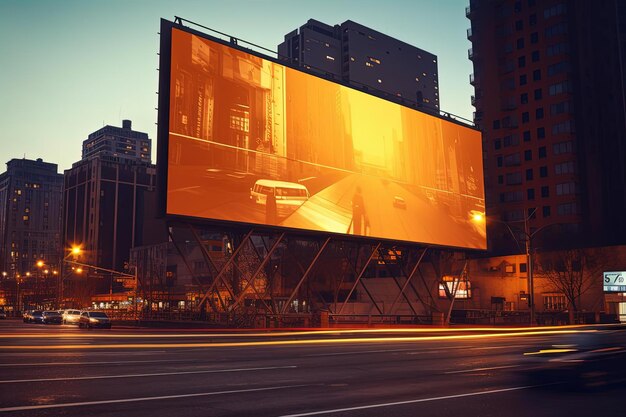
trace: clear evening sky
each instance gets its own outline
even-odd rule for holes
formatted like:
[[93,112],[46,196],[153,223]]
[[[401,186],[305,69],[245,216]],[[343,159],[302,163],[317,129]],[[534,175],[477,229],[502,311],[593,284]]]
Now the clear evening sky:
[[92,132],[106,124],[121,126],[121,119],[132,119],[134,130],[147,132],[153,141],[153,162],[155,162],[158,76],[159,18],[173,19],[178,16],[274,50],[286,34],[312,18],[333,25],[349,19],[438,55],[441,110],[472,119],[470,97],[474,88],[468,83],[472,67],[466,51],[471,46],[465,35],[470,23],[465,16],[466,0],[314,0],[308,1],[228,0],[111,0],[107,1],[67,0],[0,0],[0,173],[5,170],[4,163],[13,158],[43,159],[58,164],[61,171],[80,159],[82,142]]

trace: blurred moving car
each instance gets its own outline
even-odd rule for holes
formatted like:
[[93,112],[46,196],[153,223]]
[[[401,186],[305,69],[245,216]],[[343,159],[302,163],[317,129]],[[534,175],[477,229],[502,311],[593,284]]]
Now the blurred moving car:
[[29,310],[24,313],[23,317],[23,321],[26,323],[43,323],[42,311],[38,310]]
[[561,343],[543,347],[537,350],[524,353],[525,364],[523,371],[532,383],[554,383],[576,389],[597,389],[618,383],[626,380],[626,330],[595,330],[572,334]]
[[62,318],[62,323],[65,324],[78,324],[80,319],[81,312],[82,311],[73,309],[69,309],[67,310],[63,310],[62,314],[61,312]]
[[276,203],[277,216],[285,217],[291,214],[303,204],[310,196],[307,187],[301,184],[297,183],[265,179],[261,179],[256,181],[255,185],[250,190],[250,199],[260,205],[266,206],[268,196],[274,196]]
[[103,328],[111,328],[111,321],[109,317],[104,312],[92,311],[83,311],[80,316],[79,327],[84,328],[96,328],[94,327]]
[[62,320],[62,316],[57,312],[59,311],[43,311],[42,316],[42,320],[40,321],[44,324],[61,324]]
[[393,206],[397,208],[404,209],[406,209],[407,208],[405,199],[402,197],[398,196],[394,196]]

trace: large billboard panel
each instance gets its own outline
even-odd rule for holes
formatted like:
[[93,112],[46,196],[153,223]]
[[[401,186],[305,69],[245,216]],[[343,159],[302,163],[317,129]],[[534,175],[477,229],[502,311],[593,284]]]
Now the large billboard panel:
[[479,132],[466,126],[408,108],[275,62],[270,59],[173,26],[171,33],[169,80],[169,127],[167,135],[167,181],[166,214],[178,216],[442,245],[481,249],[486,248],[485,224],[474,220],[475,214],[484,212],[484,195],[481,140]]

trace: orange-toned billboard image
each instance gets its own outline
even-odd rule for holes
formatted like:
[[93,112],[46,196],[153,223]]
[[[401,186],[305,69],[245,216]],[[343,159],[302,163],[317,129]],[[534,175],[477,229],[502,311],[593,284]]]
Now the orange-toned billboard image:
[[441,245],[486,249],[485,224],[474,219],[484,210],[481,137],[479,131],[420,112],[317,77],[173,27],[172,32],[167,191],[167,214],[175,215]]

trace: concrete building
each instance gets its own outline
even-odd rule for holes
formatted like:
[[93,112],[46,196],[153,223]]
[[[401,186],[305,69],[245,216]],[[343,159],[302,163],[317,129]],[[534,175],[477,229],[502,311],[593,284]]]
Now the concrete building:
[[438,84],[437,57],[433,54],[374,30],[349,20],[333,27],[310,18],[305,25],[285,35],[285,41],[278,46],[279,58],[325,77],[344,83],[394,101],[413,106],[437,114],[440,108]]
[[[65,171],[63,238],[66,246],[79,245],[82,249],[80,261],[87,264],[124,272],[125,263],[129,261],[131,248],[143,244],[144,210],[150,195],[155,189],[156,166],[150,163],[150,154],[121,154],[111,151],[108,144],[104,146],[84,144],[82,160],[74,163],[71,169]],[[141,147],[149,150],[151,145],[147,134],[130,130],[130,121],[124,121],[124,128],[108,126],[93,133],[89,137],[103,139],[93,143],[106,144],[110,132],[117,132],[119,138],[141,138],[137,140]],[[113,291],[113,284],[105,282],[104,286]],[[94,148],[97,150],[87,152],[86,148]],[[105,288],[97,288],[100,292]]]
[[[533,248],[560,247],[571,245],[586,246],[617,245],[626,243],[626,163],[626,118],[624,50],[626,36],[626,4],[616,0],[585,2],[566,0],[471,0],[465,12],[472,23],[467,35],[472,44],[469,54],[475,68],[470,80],[475,87],[475,121],[483,134],[487,218],[524,229],[524,219],[528,220],[527,234],[536,234]],[[507,227],[492,222],[488,227],[489,246],[497,252],[519,252]],[[558,234],[552,227],[558,225]]]
[[141,161],[147,163],[151,163],[151,141],[146,133],[132,130],[132,124],[131,120],[122,120],[122,128],[108,125],[90,134],[87,139],[83,141],[82,152],[82,159],[85,160],[97,155],[110,157],[111,160],[126,160]]
[[58,165],[41,160],[13,159],[7,162],[7,171],[0,175],[0,271],[5,272],[9,278],[30,273],[34,275],[38,271],[37,262],[42,260],[50,273],[59,268],[61,252],[61,228],[63,176],[58,171]]

